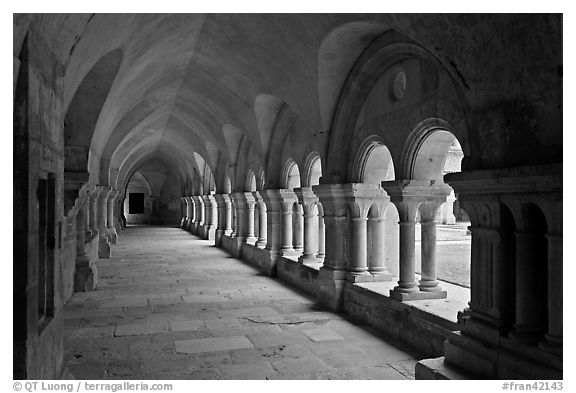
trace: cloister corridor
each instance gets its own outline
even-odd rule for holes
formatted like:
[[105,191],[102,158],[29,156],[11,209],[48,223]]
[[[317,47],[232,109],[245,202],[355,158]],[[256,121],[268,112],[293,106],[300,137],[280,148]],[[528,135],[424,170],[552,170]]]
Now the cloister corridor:
[[213,246],[213,242],[203,240],[179,228],[143,226],[129,227],[120,233],[123,240],[114,245],[111,258],[98,260],[99,279],[97,291],[75,293],[64,309],[64,359],[76,379],[413,379],[417,358],[401,344],[392,342],[371,329],[348,321],[345,316],[319,309],[314,300],[277,280],[260,274],[257,269]]

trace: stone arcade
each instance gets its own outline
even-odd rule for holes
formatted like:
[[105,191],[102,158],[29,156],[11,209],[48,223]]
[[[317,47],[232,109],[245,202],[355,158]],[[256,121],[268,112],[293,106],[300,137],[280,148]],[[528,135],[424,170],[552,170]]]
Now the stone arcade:
[[[307,293],[318,306],[370,326],[419,353],[415,378],[559,379],[563,376],[562,139],[562,16],[558,15],[419,15],[413,14],[261,15],[14,14],[14,259],[14,379],[71,378],[64,355],[65,305],[97,291],[108,278],[98,270],[124,263],[114,255],[131,224],[179,227],[258,268],[264,275],[275,277]],[[468,220],[471,250],[464,258],[470,269],[469,292],[440,278],[438,226]]]

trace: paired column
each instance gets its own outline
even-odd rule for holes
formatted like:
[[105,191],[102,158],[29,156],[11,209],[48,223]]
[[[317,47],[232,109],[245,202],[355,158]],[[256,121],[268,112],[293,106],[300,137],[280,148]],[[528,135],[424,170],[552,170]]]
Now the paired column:
[[259,212],[258,216],[259,224],[259,235],[256,244],[257,248],[265,248],[267,243],[267,212],[266,205],[259,191],[253,192],[253,194],[259,207]]
[[299,262],[305,264],[316,264],[320,262],[316,256],[319,251],[319,238],[318,215],[315,213],[319,211],[317,207],[319,201],[318,197],[313,193],[311,188],[308,187],[295,189],[294,191],[298,198],[299,203],[302,207],[303,211],[303,250],[302,254],[299,258]]
[[244,200],[245,210],[244,216],[246,232],[244,242],[251,244],[255,244],[258,239],[255,235],[255,213],[256,199],[251,192],[246,192],[241,196]]
[[263,190],[259,192],[265,205],[266,215],[266,248],[273,257],[278,254],[287,252],[293,250],[292,245],[292,205],[297,202],[296,196],[292,191],[285,189],[278,189],[274,190]]
[[386,235],[386,223],[384,215],[387,207],[384,207],[380,217],[368,217],[368,226],[370,235],[368,243],[370,252],[368,258],[369,273],[373,276],[377,276],[384,280],[391,280],[392,277],[386,266],[386,254],[387,254],[385,237]]
[[230,198],[229,194],[217,194],[214,196],[217,207],[217,216],[218,214],[217,227],[215,237],[215,245],[220,246],[222,242],[222,236],[230,236],[232,229],[232,214]]
[[[447,293],[441,290],[436,279],[436,225],[434,221],[437,210],[452,190],[447,184],[437,184],[421,180],[382,181],[382,186],[386,189],[399,214],[399,279],[398,284],[390,293],[390,297],[402,301],[413,300],[447,298]],[[416,215],[420,206],[421,222],[421,260],[422,264],[421,279],[419,283],[416,282],[415,269],[415,233]]]
[[425,202],[420,205],[421,229],[421,279],[419,285],[420,290],[424,292],[441,292],[442,290],[436,276],[436,242],[437,240],[436,215],[442,203],[440,200],[439,202]]
[[205,226],[205,235],[208,240],[214,240],[217,226],[217,213],[218,215],[216,201],[213,195],[204,195],[203,198],[206,213]]

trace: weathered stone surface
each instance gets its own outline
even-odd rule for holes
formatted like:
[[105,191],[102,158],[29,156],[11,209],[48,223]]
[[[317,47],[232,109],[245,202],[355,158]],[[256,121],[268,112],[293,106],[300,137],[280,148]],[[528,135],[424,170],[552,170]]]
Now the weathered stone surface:
[[[116,261],[101,261],[102,283],[97,292],[75,294],[66,308],[66,360],[78,377],[144,379],[168,378],[183,379],[295,379],[371,377],[378,376],[396,378],[396,374],[385,374],[382,370],[337,372],[342,367],[372,368],[383,361],[382,356],[368,355],[373,351],[389,353],[388,359],[390,363],[413,359],[408,353],[402,356],[391,346],[378,346],[380,338],[338,315],[316,309],[312,299],[295,292],[272,279],[258,276],[256,271],[238,260],[228,258],[219,250],[213,248],[197,256],[192,251],[203,242],[178,229],[162,228],[129,228],[123,232],[123,238],[115,247]],[[149,287],[154,280],[143,280],[139,277],[153,277],[168,268],[157,262],[160,257],[181,276],[194,275],[196,284],[175,290],[172,280]],[[174,294],[195,296],[197,303],[145,305],[143,300],[172,299]],[[133,256],[152,241],[155,245],[145,259],[139,259]],[[252,300],[248,302],[228,299],[224,296],[240,294],[243,290]],[[313,342],[309,336],[320,339],[342,337],[337,341]],[[183,243],[177,246],[163,239],[179,239]],[[212,301],[215,295],[222,296],[219,302],[203,301],[204,296]],[[185,259],[174,253],[175,249],[190,256]],[[207,256],[211,261],[209,269],[205,270]],[[119,278],[127,282],[122,285],[115,284]],[[211,285],[206,285],[205,277],[210,277]],[[352,341],[351,347],[341,344]]]

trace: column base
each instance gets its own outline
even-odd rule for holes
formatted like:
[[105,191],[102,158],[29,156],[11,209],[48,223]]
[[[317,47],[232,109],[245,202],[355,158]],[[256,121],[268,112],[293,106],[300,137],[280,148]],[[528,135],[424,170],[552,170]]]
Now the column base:
[[256,245],[256,243],[258,240],[258,238],[254,236],[249,236],[245,238],[245,242],[252,245]]
[[111,244],[115,244],[117,243],[117,239],[118,237],[117,232],[115,228],[108,228],[108,237]]
[[420,291],[425,292],[440,292],[443,290],[442,289],[439,285],[439,281],[437,280],[420,280],[418,286]]
[[107,259],[111,257],[111,250],[110,245],[107,238],[103,237],[104,238],[100,238],[98,245],[98,258],[103,259]]
[[415,290],[411,292],[404,292],[396,289],[397,287],[390,291],[390,298],[395,299],[401,301],[424,300],[431,299],[442,299],[447,298],[447,291],[429,292],[424,292],[420,291],[415,286]]
[[562,338],[553,337],[547,334],[545,336],[545,340],[539,343],[539,348],[547,352],[557,355],[563,355],[563,342]]
[[319,262],[314,254],[309,254],[311,255],[301,255],[298,259],[298,263],[303,264],[314,264]]
[[265,239],[261,239],[256,242],[256,247],[263,249],[265,248],[267,244],[267,240]]
[[97,268],[95,262],[91,262],[87,256],[80,256],[76,262],[76,266],[74,274],[74,292],[91,292],[96,290],[97,284]]
[[366,272],[360,273],[346,272],[346,279],[348,282],[355,283],[371,282],[388,281],[392,279],[392,276],[380,275],[374,275],[367,271]]
[[528,379],[535,380],[554,379],[559,380],[563,379],[562,360],[553,355],[548,354],[534,346],[515,345],[503,336],[500,346],[486,344],[474,338],[466,336],[454,331],[448,338],[445,344],[445,362],[450,367],[456,367],[472,375],[476,379]]
[[283,248],[279,250],[279,255],[284,256],[299,256],[300,254],[295,250],[291,248],[287,248],[285,249]]

